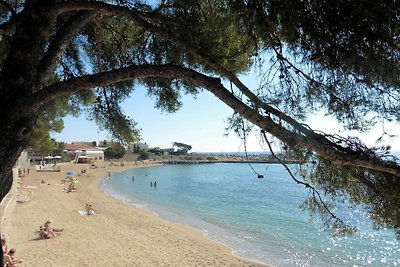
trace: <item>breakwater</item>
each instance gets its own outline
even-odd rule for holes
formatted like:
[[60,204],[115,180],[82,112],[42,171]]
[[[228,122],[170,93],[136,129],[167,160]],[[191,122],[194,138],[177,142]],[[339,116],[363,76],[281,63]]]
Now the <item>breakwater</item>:
[[[182,164],[203,164],[222,163],[251,163],[272,164],[278,164],[282,163],[277,160],[168,160],[160,162],[163,164],[177,164],[175,165]],[[295,161],[282,161],[283,163],[288,164],[296,164],[300,162]]]

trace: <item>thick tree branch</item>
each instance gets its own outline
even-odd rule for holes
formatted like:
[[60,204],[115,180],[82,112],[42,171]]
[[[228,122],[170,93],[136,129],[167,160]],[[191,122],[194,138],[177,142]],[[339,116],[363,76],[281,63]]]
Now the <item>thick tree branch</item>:
[[[301,132],[305,132],[311,136],[312,131],[283,113],[264,102],[263,102],[256,96],[252,93],[250,89],[243,84],[235,75],[220,64],[209,58],[205,55],[200,53],[193,47],[188,45],[173,34],[172,27],[163,27],[155,26],[144,19],[144,17],[141,12],[123,7],[110,5],[108,4],[97,2],[78,2],[73,2],[61,3],[55,7],[56,11],[60,13],[75,10],[97,10],[104,15],[115,15],[122,16],[136,23],[140,26],[152,33],[176,44],[191,54],[197,57],[202,61],[205,62],[217,71],[223,76],[227,78],[247,97],[258,107],[263,109],[267,112],[275,115],[290,124]],[[157,23],[162,19],[157,16]],[[165,25],[169,23],[168,21],[164,20]]]
[[4,61],[0,75],[0,82],[2,86],[12,88],[12,90],[0,90],[0,102],[2,106],[6,106],[10,102],[30,94],[35,90],[38,61],[43,57],[43,48],[50,38],[53,24],[55,20],[55,13],[51,12],[47,2],[36,0],[27,2],[24,10],[18,15],[20,21],[10,42],[10,48]]
[[64,25],[57,33],[46,52],[41,61],[38,68],[38,73],[39,89],[41,84],[46,84],[45,80],[49,73],[53,72],[59,60],[62,53],[66,47],[80,30],[91,20],[96,16],[96,12],[92,11],[81,11],[74,15],[67,21],[64,24]]
[[123,81],[145,78],[154,78],[159,77],[184,80],[192,84],[206,89],[212,93],[235,111],[253,123],[276,137],[290,146],[294,147],[299,146],[314,151],[324,158],[341,166],[347,166],[351,165],[389,173],[400,176],[400,166],[392,162],[387,162],[377,158],[362,158],[356,153],[338,150],[331,146],[330,142],[326,143],[324,137],[321,142],[320,135],[305,136],[296,132],[290,131],[272,120],[269,116],[265,116],[261,114],[256,110],[246,105],[227,89],[222,84],[220,79],[207,76],[190,69],[179,66],[169,65],[157,65],[133,66],[70,79],[66,81],[54,84],[36,93],[21,106],[26,107],[32,107],[33,110],[24,110],[19,112],[34,112],[49,101],[59,96],[73,93],[82,90],[86,90],[100,86],[108,86]]
[[0,2],[0,6],[1,5],[5,6],[8,11],[10,11],[10,12],[12,16],[13,17],[18,14],[16,12],[11,5],[6,2],[2,0]]
[[[226,90],[213,90],[220,87],[205,87],[233,109],[244,116],[250,121],[272,134],[290,146],[300,146],[314,151],[322,157],[339,165],[353,165],[390,173],[400,176],[400,167],[393,162],[386,162],[376,157],[367,157],[363,158],[354,151],[349,148],[343,147],[339,147],[322,135],[317,134],[296,121],[290,117],[262,101],[247,88],[235,75],[218,63],[197,52],[195,48],[187,46],[185,42],[176,37],[171,28],[155,26],[140,16],[141,12],[127,8],[98,2],[77,2],[63,2],[55,6],[54,12],[59,13],[76,10],[89,10],[101,12],[102,14],[112,16],[121,16],[126,18],[137,24],[152,33],[176,44],[209,65],[225,77],[232,81],[247,98],[253,102],[256,108],[252,109],[245,105]],[[259,107],[269,114],[272,114],[291,125],[295,130],[300,132],[300,134],[288,130],[274,122],[270,117],[259,114],[258,109]],[[165,77],[163,74],[155,75],[153,73],[146,77]],[[170,77],[179,78],[178,75]]]

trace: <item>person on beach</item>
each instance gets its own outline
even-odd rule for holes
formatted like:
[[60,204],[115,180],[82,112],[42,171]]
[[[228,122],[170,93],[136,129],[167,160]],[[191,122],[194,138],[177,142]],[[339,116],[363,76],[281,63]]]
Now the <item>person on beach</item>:
[[22,261],[14,258],[16,250],[14,249],[13,248],[9,250],[8,253],[3,255],[4,258],[3,263],[4,263],[4,267],[12,267],[17,266],[18,263],[22,263]]
[[61,228],[54,228],[50,227],[50,223],[54,222],[50,219],[48,220],[47,220],[43,226],[45,229],[45,231],[57,232],[61,232],[65,229]]
[[44,226],[40,226],[39,229],[38,234],[40,239],[48,239],[53,238],[55,237],[55,233],[52,231],[46,231]]
[[95,210],[92,206],[91,204],[86,204],[85,209],[85,210],[88,216],[89,215],[93,215],[95,214]]
[[5,238],[1,238],[2,248],[3,254],[7,254],[8,252],[7,243],[6,245],[6,240]]
[[68,193],[73,192],[77,191],[76,190],[72,182],[68,187],[64,188],[64,192]]

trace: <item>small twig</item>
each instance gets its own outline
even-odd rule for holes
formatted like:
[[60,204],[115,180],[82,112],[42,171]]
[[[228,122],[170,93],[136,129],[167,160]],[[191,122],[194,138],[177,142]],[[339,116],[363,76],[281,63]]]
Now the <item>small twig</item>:
[[263,176],[259,174],[253,167],[249,161],[250,161],[249,158],[247,150],[247,143],[246,134],[247,136],[246,132],[243,118],[241,117],[242,128],[243,134],[243,138],[245,154],[246,159],[248,163],[248,164],[253,171],[258,177],[262,177]]
[[314,199],[316,198],[315,195],[316,195],[318,199],[322,204],[324,208],[329,214],[332,217],[329,219],[334,219],[342,225],[344,225],[344,223],[342,219],[338,217],[330,210],[328,206],[322,198],[320,194],[317,189],[308,183],[301,181],[296,178],[295,177],[292,172],[289,168],[274,152],[272,148],[271,144],[267,138],[264,130],[261,131],[263,138],[264,138],[273,157],[277,159],[279,162],[286,170],[289,174],[292,179],[297,183],[303,185],[311,191]]

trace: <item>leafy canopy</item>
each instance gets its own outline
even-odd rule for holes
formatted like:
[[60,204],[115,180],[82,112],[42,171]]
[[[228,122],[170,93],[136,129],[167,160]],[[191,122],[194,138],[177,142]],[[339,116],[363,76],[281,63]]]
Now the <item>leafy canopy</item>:
[[[56,98],[68,97],[68,105],[79,111],[86,111],[89,117],[121,140],[134,141],[140,137],[136,122],[123,113],[119,105],[134,89],[145,87],[149,96],[155,98],[155,107],[170,112],[176,111],[182,104],[180,98],[181,94],[195,94],[205,88],[234,110],[229,127],[245,139],[253,124],[258,129],[271,150],[270,136],[276,137],[282,145],[302,162],[300,172],[303,178],[296,181],[310,190],[312,198],[304,203],[311,210],[324,213],[327,221],[334,221],[333,226],[340,228],[345,226],[330,210],[320,192],[336,202],[345,197],[351,203],[365,206],[378,226],[400,229],[400,217],[397,211],[400,204],[399,193],[400,162],[389,155],[389,147],[368,148],[358,139],[329,135],[314,131],[302,123],[308,115],[320,110],[337,118],[344,127],[362,132],[368,131],[373,124],[400,120],[399,53],[399,5],[397,1],[341,1],[264,0],[256,1],[226,0],[194,1],[170,0],[151,5],[144,1],[79,1],[33,0],[27,1],[0,1],[0,68],[1,104],[17,98],[18,115],[7,114],[5,125],[24,125],[28,113],[46,115],[44,107]],[[237,77],[250,71],[259,72],[259,88],[249,88]],[[33,47],[19,46],[17,40],[25,40]],[[7,157],[8,153],[0,151],[0,161]],[[16,75],[14,63],[23,66]]]

